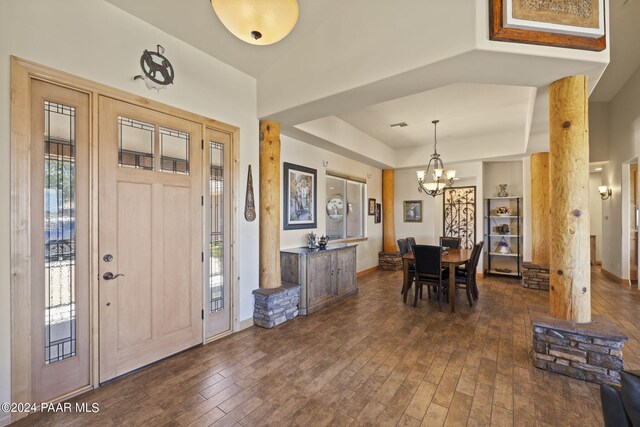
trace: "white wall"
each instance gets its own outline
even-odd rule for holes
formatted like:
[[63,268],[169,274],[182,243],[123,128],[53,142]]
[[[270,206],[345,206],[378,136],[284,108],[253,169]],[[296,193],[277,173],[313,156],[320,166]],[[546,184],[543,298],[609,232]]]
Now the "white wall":
[[611,136],[610,117],[610,103],[606,102],[589,102],[589,162],[596,162],[605,161],[609,160],[610,140]]
[[517,161],[510,161],[488,162],[484,162],[484,189],[485,197],[497,197],[499,190],[498,184],[507,184],[507,191],[510,196],[523,196],[523,162],[519,160]]
[[[281,248],[288,248],[306,246],[306,235],[312,231],[320,236],[326,233],[326,220],[325,209],[327,198],[325,181],[327,170],[367,180],[367,191],[365,195],[365,211],[367,207],[366,202],[368,198],[374,198],[381,204],[382,170],[319,148],[283,135],[281,139],[281,161],[312,168],[317,170],[317,199],[318,203],[317,212],[317,229],[287,230],[281,230]],[[382,223],[374,224],[374,216],[365,215],[365,233],[368,240],[357,242],[357,271],[361,271],[378,265],[378,254],[382,249]],[[327,167],[323,167],[323,161],[328,161]],[[285,196],[282,192],[281,198]]]
[[[9,263],[10,214],[9,207],[10,181],[9,155],[10,151],[10,95],[9,56],[14,55],[209,117],[240,127],[240,174],[242,178],[238,185],[237,210],[243,213],[244,193],[247,167],[251,163],[256,174],[258,163],[258,128],[256,98],[256,80],[248,76],[101,0],[72,0],[58,1],[36,0],[0,1],[0,140],[0,269],[0,402],[10,402],[10,306]],[[253,309],[252,290],[258,286],[258,220],[248,224],[240,214],[238,219],[237,251],[241,254],[240,285],[240,320],[251,318]],[[148,90],[142,81],[133,81],[133,76],[140,73],[139,59],[144,48],[154,48],[158,44],[162,44],[176,71],[175,84],[160,93]]]
[[[640,144],[640,91],[640,68],[631,77],[610,103],[610,131],[609,162],[603,166],[602,179],[602,185],[606,185],[612,188],[612,197],[602,203],[602,267],[608,271],[622,278],[628,278],[628,245],[629,237],[628,228],[629,224],[627,211],[628,203],[628,163],[638,156]],[[622,191],[624,185],[626,192]]]
[[604,202],[599,195],[598,188],[601,184],[602,177],[600,172],[595,172],[590,174],[589,185],[589,208],[590,230],[590,235],[596,235],[596,261],[602,261],[602,206]]

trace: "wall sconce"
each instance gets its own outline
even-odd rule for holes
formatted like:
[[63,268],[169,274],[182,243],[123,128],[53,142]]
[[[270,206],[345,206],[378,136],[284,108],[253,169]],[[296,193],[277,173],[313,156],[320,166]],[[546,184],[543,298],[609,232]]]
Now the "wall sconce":
[[607,188],[607,186],[599,186],[598,189],[602,200],[606,200],[610,198],[612,194],[612,190],[611,188]]

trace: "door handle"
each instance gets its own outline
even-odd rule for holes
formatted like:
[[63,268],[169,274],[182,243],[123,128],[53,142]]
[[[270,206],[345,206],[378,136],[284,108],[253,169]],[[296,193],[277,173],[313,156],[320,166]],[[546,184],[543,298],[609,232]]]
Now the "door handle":
[[119,273],[114,275],[112,272],[106,272],[105,274],[104,272],[103,279],[106,280],[113,280],[117,278],[117,277],[124,276],[124,274],[119,274]]

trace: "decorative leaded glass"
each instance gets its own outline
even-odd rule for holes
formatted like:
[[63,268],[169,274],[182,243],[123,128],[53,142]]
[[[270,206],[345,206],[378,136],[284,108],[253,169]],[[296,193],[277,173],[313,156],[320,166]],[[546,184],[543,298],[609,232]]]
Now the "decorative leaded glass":
[[155,125],[124,117],[118,117],[118,127],[119,147],[118,160],[120,166],[134,168],[138,169],[153,170],[153,153]]
[[209,177],[210,199],[210,237],[209,241],[210,249],[210,268],[209,275],[210,297],[210,312],[216,312],[224,309],[225,296],[224,293],[224,188],[223,183],[224,173],[224,145],[211,141],[210,144],[210,170]]
[[182,174],[189,174],[189,134],[184,132],[168,128],[160,127],[159,131],[160,139],[161,163],[161,171]]
[[75,212],[76,206],[76,161],[75,108],[52,102],[44,101],[45,124],[44,141],[44,189],[45,293],[45,341],[44,345],[45,363],[49,364],[76,356],[75,274],[76,256]]

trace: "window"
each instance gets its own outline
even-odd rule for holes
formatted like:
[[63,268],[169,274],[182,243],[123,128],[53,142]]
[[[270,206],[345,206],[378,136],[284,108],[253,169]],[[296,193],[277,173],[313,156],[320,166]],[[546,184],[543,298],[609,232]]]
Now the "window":
[[326,235],[332,240],[364,237],[364,225],[365,211],[364,206],[365,189],[366,183],[355,180],[334,175],[327,175],[326,182]]
[[45,365],[76,356],[75,270],[76,261],[75,250],[76,164],[75,108],[52,102],[45,101],[45,132],[44,137],[45,151],[44,197],[45,271]]
[[[190,139],[188,133],[178,130],[159,126],[125,117],[118,116],[118,131],[119,145],[118,160],[120,166],[148,170],[156,170],[164,172],[187,175],[189,174],[189,159]],[[160,162],[154,165],[154,156],[156,152],[156,131],[159,136],[159,142]]]

